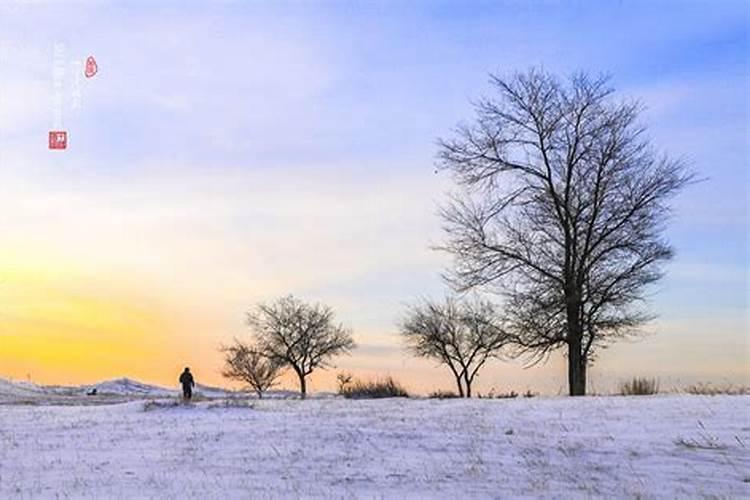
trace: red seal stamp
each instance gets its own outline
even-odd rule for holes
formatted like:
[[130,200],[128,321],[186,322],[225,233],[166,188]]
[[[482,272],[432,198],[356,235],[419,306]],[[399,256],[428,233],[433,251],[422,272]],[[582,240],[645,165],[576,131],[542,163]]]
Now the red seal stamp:
[[87,78],[93,77],[98,71],[98,67],[95,58],[92,56],[88,56],[85,63],[85,71],[84,73]]
[[54,150],[67,149],[67,131],[49,131],[49,149]]

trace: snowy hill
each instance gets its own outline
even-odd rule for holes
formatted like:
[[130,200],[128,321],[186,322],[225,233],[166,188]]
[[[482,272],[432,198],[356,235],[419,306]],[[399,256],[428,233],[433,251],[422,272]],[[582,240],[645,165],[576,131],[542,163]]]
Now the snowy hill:
[[[177,398],[182,393],[178,387],[168,388],[146,383],[125,377],[95,383],[75,386],[53,385],[39,385],[28,382],[8,380],[0,378],[0,404],[26,403],[41,404],[94,404],[122,402],[135,399],[162,398]],[[249,398],[253,399],[257,397],[254,392],[234,391],[218,387],[196,384],[194,391],[195,399]],[[264,394],[264,399],[299,399],[299,391],[279,389],[270,391]],[[325,392],[308,394],[309,399],[332,399],[341,398],[337,394]],[[97,395],[90,395],[95,388]]]
[[[176,388],[170,389],[124,377],[95,383],[75,386],[52,385],[44,386],[28,382],[11,380],[0,378],[0,404],[24,403],[45,404],[64,404],[118,402],[133,399],[179,397],[180,391]],[[228,397],[232,392],[224,389],[197,384],[194,392],[196,396],[212,399]],[[96,388],[96,396],[88,395]]]
[[176,395],[176,390],[171,390],[154,385],[148,384],[127,378],[119,378],[117,379],[109,380],[94,384],[85,387],[87,391],[96,388],[98,394],[104,394],[124,396],[151,397],[167,397]]
[[43,396],[45,393],[43,388],[32,383],[28,382],[8,380],[0,378],[0,401],[34,398],[36,397]]
[[[172,389],[150,384],[127,378],[119,378],[85,386],[87,392],[96,387],[98,394],[116,395],[145,398],[145,397],[152,398],[175,397],[180,395],[181,391],[176,387]],[[232,392],[226,389],[199,384],[195,384],[194,395],[211,399],[228,397]]]

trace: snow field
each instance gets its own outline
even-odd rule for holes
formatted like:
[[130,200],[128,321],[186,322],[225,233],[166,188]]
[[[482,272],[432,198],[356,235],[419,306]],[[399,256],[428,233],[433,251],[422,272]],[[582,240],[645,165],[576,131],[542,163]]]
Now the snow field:
[[507,400],[435,400],[399,399],[356,401],[338,399],[252,401],[245,407],[226,406],[216,401],[183,406],[166,399],[144,411],[145,401],[97,406],[0,405],[0,498],[338,498],[635,497],[750,497],[750,396],[678,396],[543,398]]

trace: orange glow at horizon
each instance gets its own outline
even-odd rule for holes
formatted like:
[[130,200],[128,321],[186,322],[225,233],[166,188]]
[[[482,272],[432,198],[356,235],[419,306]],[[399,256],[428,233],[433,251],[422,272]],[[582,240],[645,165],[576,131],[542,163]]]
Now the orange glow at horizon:
[[[94,383],[109,379],[127,377],[176,389],[178,377],[184,366],[190,366],[200,384],[238,388],[241,384],[224,379],[221,374],[222,360],[219,345],[248,332],[242,320],[245,303],[237,299],[237,294],[220,293],[208,286],[205,297],[194,297],[189,289],[177,289],[167,280],[159,281],[153,276],[131,276],[113,271],[97,274],[84,266],[74,265],[62,258],[20,253],[10,254],[6,248],[0,257],[0,376],[46,384],[73,385]],[[374,354],[363,349],[335,359],[332,367],[315,371],[307,383],[310,392],[336,391],[336,373],[349,372],[358,378],[371,379],[392,375],[409,390],[424,394],[439,388],[452,390],[454,382],[446,368],[433,361],[416,359],[399,347],[395,338],[388,354]],[[524,371],[519,364],[500,362],[489,365],[481,372],[477,389],[483,392],[509,390],[523,391],[529,389],[551,393],[564,391],[565,371],[563,360],[558,355],[548,365]],[[595,365],[591,380],[603,387],[634,372],[633,359],[644,359],[644,346],[624,344],[618,348],[618,353],[604,363]],[[665,334],[651,339],[651,353],[655,361],[669,356],[670,338]],[[721,380],[720,365],[704,363],[701,376]],[[296,377],[290,372],[281,377],[279,388],[298,389]],[[355,338],[364,348],[368,343],[368,336],[354,325]],[[735,368],[737,380],[747,379],[747,366]],[[733,368],[729,362],[721,366],[725,371]],[[685,384],[679,378],[673,385]],[[680,334],[679,326],[672,334]]]
[[41,264],[49,260],[35,259],[33,267],[27,259],[5,255],[2,261],[14,263],[2,269],[0,290],[0,375],[23,379],[29,378],[39,383],[56,384],[84,383],[122,376],[139,377],[171,384],[172,372],[185,362],[179,359],[185,352],[174,342],[175,326],[161,306],[120,286],[99,279],[67,265],[54,266]]
[[[14,264],[2,270],[0,290],[0,376],[52,385],[73,385],[94,383],[109,379],[127,377],[172,388],[184,365],[190,366],[200,384],[238,388],[241,384],[221,377],[222,360],[218,345],[231,340],[231,335],[223,335],[215,319],[201,318],[198,313],[183,317],[191,307],[162,303],[128,283],[126,278],[109,275],[105,279],[86,273],[80,268],[61,262],[58,266],[28,265],[29,259],[14,255]],[[311,392],[335,390],[338,372],[350,372],[357,377],[372,378],[409,374],[409,382],[420,384],[418,366],[427,363],[414,360],[404,364],[400,357],[388,360],[358,352],[357,356],[343,356],[334,360],[334,366],[317,370],[309,377],[308,387]],[[298,390],[298,380],[290,371],[279,378],[278,388]],[[430,381],[449,379],[439,367]],[[244,332],[242,323],[238,321],[235,329],[227,328],[235,333]],[[5,254],[4,263],[12,258]]]

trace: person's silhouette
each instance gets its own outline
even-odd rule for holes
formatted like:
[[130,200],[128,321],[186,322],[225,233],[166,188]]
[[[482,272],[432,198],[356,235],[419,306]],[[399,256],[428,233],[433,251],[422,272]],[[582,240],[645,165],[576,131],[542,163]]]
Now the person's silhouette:
[[179,380],[182,386],[183,394],[183,398],[186,400],[190,400],[192,397],[192,389],[195,385],[194,379],[188,367],[186,367],[180,377]]

